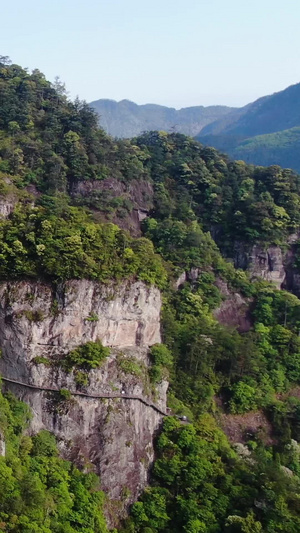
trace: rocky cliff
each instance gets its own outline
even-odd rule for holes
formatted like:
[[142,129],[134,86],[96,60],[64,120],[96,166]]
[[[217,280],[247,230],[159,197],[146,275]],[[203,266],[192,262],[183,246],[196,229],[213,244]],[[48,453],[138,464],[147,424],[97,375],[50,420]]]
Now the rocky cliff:
[[148,180],[121,180],[111,176],[108,178],[101,180],[80,181],[73,186],[72,193],[73,198],[77,203],[85,202],[98,211],[97,215],[101,220],[112,222],[116,224],[123,229],[129,231],[132,236],[141,236],[141,222],[153,207],[153,203],[154,193],[152,185]]
[[[60,364],[66,354],[79,345],[100,339],[104,345],[111,347],[110,355],[99,369],[92,370],[89,374],[89,384],[82,390],[88,394],[113,393],[125,391],[126,395],[137,395],[148,399],[165,410],[167,382],[155,388],[150,384],[148,374],[148,349],[150,345],[160,342],[160,319],[161,297],[158,289],[145,286],[142,282],[125,283],[120,286],[106,286],[90,281],[69,281],[56,288],[46,284],[31,282],[2,283],[0,287],[0,332],[2,356],[0,366],[1,374],[5,377],[44,388],[77,390],[73,372],[66,373]],[[153,438],[162,421],[162,416],[154,409],[137,400],[121,398],[109,398],[101,399],[77,396],[65,397],[55,392],[30,389],[16,384],[6,383],[7,387],[31,406],[33,414],[29,432],[35,432],[44,429],[52,431],[58,438],[62,455],[80,464],[86,469],[93,469],[100,475],[102,487],[110,498],[107,507],[107,512],[112,524],[121,516],[127,505],[137,497],[146,484],[149,466],[153,459]]]
[[235,255],[234,259],[236,268],[248,269],[253,278],[260,277],[275,284],[278,289],[282,287],[286,279],[285,262],[285,257],[280,247],[276,246],[263,247],[256,245],[251,248],[247,248],[243,243],[237,242],[235,245]]

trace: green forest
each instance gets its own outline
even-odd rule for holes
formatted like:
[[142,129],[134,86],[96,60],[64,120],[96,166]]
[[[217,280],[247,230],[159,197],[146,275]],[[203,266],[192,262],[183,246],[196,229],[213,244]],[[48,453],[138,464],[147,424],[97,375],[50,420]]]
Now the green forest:
[[[163,344],[151,348],[150,380],[158,384],[166,374],[169,379],[169,406],[175,415],[187,415],[189,424],[181,424],[176,416],[167,417],[155,444],[156,455],[149,486],[131,508],[129,517],[119,530],[123,533],[298,533],[300,528],[300,301],[295,295],[259,278],[251,279],[247,271],[235,267],[235,247],[242,244],[246,248],[275,245],[287,250],[289,237],[297,232],[300,224],[300,175],[278,166],[260,167],[229,159],[212,148],[205,147],[193,139],[177,133],[149,132],[131,140],[112,139],[99,128],[97,115],[85,102],[68,100],[62,83],[50,84],[39,70],[29,72],[0,56],[0,205],[11,207],[9,216],[0,220],[0,280],[37,279],[57,284],[65,280],[86,278],[104,283],[138,279],[157,286],[163,293],[162,330]],[[28,407],[8,393],[0,396],[0,429],[7,446],[5,457],[0,457],[0,530],[19,533],[106,533],[102,508],[105,496],[95,475],[81,472],[72,464],[59,458],[54,436],[44,431],[30,438],[25,434],[30,415]],[[241,447],[232,446],[222,428],[222,418],[234,415],[243,416],[260,411],[272,427],[271,438],[264,429],[246,436]],[[224,300],[223,285],[229,294],[239,294],[248,306],[249,328],[244,331],[219,323],[214,314]],[[107,354],[100,345],[72,351],[65,362],[65,367],[95,368]],[[127,223],[133,216],[136,201],[129,195],[132,189],[146,191],[148,196],[143,199],[152,205],[138,235],[129,232]],[[177,277],[196,268],[198,275],[175,288]],[[122,185],[125,196],[104,187],[110,181]],[[299,245],[295,243],[294,269],[299,265]]]

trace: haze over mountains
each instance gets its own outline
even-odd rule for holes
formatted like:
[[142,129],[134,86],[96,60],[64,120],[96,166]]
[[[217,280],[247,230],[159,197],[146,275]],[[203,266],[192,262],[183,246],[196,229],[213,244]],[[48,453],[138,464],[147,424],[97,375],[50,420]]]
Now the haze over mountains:
[[90,103],[91,107],[95,109],[100,117],[100,124],[111,136],[122,138],[128,138],[136,136],[145,131],[157,130],[174,131],[188,135],[195,136],[207,125],[226,116],[234,110],[234,108],[223,106],[211,106],[207,107],[201,106],[189,107],[178,110],[177,109],[154,104],[138,105],[128,100],[123,100],[119,102],[107,99],[101,99]]
[[300,172],[300,83],[274,94],[263,97],[241,108],[232,108],[224,106],[213,106],[207,107],[199,106],[184,108],[178,111],[172,108],[150,104],[140,106],[127,100],[116,102],[112,100],[99,100],[89,104],[100,114],[100,123],[104,129],[114,136],[119,137],[132,137],[143,131],[158,130],[175,131],[193,136],[203,144],[215,147],[227,153],[233,158],[260,165],[268,165],[277,164]]

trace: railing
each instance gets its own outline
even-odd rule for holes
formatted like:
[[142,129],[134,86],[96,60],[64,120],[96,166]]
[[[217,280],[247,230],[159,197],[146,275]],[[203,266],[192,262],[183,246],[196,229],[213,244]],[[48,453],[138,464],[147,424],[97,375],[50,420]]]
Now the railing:
[[[110,399],[117,398],[128,400],[136,400],[153,409],[161,415],[164,416],[169,416],[169,414],[161,409],[156,405],[143,397],[138,395],[132,395],[125,393],[102,393],[98,394],[94,393],[93,394],[77,391],[72,391],[68,389],[71,395],[84,397],[96,399],[101,399],[106,398]],[[43,387],[35,385],[22,382],[1,376],[1,379],[4,381],[35,390],[42,391],[51,392],[55,392],[59,393],[60,389],[49,387]]]

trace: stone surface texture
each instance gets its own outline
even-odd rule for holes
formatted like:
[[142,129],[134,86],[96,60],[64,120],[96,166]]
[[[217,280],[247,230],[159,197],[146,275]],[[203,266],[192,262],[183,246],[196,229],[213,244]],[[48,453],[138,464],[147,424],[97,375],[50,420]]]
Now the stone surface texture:
[[284,263],[285,258],[280,247],[278,246],[270,246],[266,248],[256,245],[249,249],[247,249],[243,243],[235,243],[235,267],[249,270],[252,277],[260,277],[275,284],[278,289],[282,288],[286,278],[286,273]]
[[[165,410],[167,381],[154,389],[150,384],[147,370],[149,365],[149,346],[161,342],[160,331],[161,296],[159,290],[139,282],[126,282],[119,286],[105,285],[85,280],[67,282],[55,289],[50,285],[34,282],[5,282],[0,285],[0,333],[2,356],[0,363],[0,372],[5,377],[42,387],[77,390],[73,372],[66,373],[60,363],[64,355],[76,347],[90,341],[101,340],[104,345],[111,347],[111,352],[100,368],[89,371],[89,385],[78,390],[93,394],[120,392],[125,389],[126,394],[139,395],[148,399]],[[74,396],[69,399],[62,399],[58,393],[32,390],[18,385],[6,383],[6,387],[30,405],[34,415],[28,432],[34,433],[42,429],[52,431],[58,437],[60,451],[64,457],[73,460],[87,470],[94,470],[100,475],[101,485],[110,498],[106,510],[110,525],[116,524],[119,517],[125,514],[129,504],[136,499],[147,483],[149,468],[153,460],[153,439],[162,422],[162,416],[153,409],[136,400],[121,398],[97,399]],[[138,367],[129,373],[124,363],[132,362]],[[43,357],[49,362],[36,364],[35,357]]]

